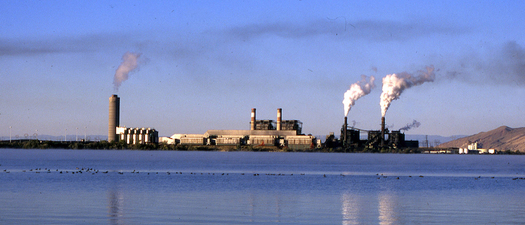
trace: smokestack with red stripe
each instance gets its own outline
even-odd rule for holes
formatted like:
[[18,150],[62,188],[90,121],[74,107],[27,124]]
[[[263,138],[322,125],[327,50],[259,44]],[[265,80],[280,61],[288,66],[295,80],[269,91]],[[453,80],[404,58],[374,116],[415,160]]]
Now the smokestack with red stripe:
[[256,109],[254,108],[252,108],[251,113],[251,119],[250,126],[250,130],[255,130],[256,124]]
[[276,130],[281,130],[282,128],[281,122],[282,120],[282,108],[278,108],[277,111],[277,125]]

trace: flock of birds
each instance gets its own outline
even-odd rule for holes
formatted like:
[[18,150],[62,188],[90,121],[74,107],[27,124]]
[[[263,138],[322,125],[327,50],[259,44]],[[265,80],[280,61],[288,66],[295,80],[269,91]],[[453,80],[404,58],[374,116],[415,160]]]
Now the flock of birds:
[[[54,169],[54,170],[46,168],[42,169],[43,168],[36,168],[27,170],[23,170],[20,172],[48,173],[57,172],[60,174],[66,173],[67,174],[87,174],[91,173],[93,175],[100,173],[105,174],[111,173],[109,170],[102,171],[102,172],[96,169],[91,168],[87,168],[81,167],[83,168],[76,167],[75,170],[70,170],[72,171],[67,170],[63,171],[58,169]],[[228,176],[230,173],[217,173],[209,172],[207,173],[203,172],[197,173],[199,172],[190,172],[186,174],[195,175],[212,175],[212,176],[216,175],[224,176],[224,175]],[[266,173],[263,175],[270,176],[293,176],[293,173],[288,174],[282,173]],[[120,171],[111,171],[122,175],[126,173],[137,174],[141,172],[134,170],[130,172]],[[384,179],[389,178],[385,174],[376,174],[377,179]],[[247,175],[251,174],[254,176],[260,176],[260,173],[240,173],[240,175]],[[515,177],[511,180],[525,180],[525,177]],[[159,173],[163,174],[171,175],[173,173],[169,171],[164,172]],[[153,174],[160,174],[157,172],[144,172],[148,175]],[[12,172],[4,168],[3,172],[6,173]],[[181,175],[184,173],[182,172],[176,172],[173,174]],[[480,179],[481,176],[473,178],[476,180]],[[323,173],[323,177],[327,177],[327,175]],[[343,174],[339,175],[343,177],[347,175]],[[395,179],[401,179],[398,175]],[[421,175],[418,177],[422,178],[425,177]],[[304,176],[305,173],[298,174]],[[493,179],[496,177],[489,177]],[[407,176],[410,178],[413,176]]]
[[[89,168],[81,168],[77,167],[73,170],[64,170],[44,168],[37,168],[25,170],[21,170],[21,172],[48,173],[56,172],[60,174],[66,173],[69,174],[90,174],[94,175],[99,173],[106,174],[111,172],[115,172],[122,175],[126,173],[137,174],[141,171],[134,170],[130,172],[128,171],[112,171],[106,170],[101,171],[97,169]],[[204,173],[190,172],[186,174],[197,175],[197,174],[204,175],[229,175],[229,173]],[[293,176],[293,173],[289,174],[279,173],[267,173],[263,175],[272,176],[284,176],[288,175]],[[159,172],[162,174],[170,175],[174,172],[167,171],[165,172]],[[148,175],[153,174],[160,174],[157,172],[143,172]],[[12,172],[4,168],[3,172],[6,173]],[[184,172],[175,172],[174,174],[182,175]],[[260,173],[253,173],[253,176],[260,176]],[[240,175],[246,175],[251,173],[240,173]],[[305,175],[305,173],[300,173],[300,175]]]

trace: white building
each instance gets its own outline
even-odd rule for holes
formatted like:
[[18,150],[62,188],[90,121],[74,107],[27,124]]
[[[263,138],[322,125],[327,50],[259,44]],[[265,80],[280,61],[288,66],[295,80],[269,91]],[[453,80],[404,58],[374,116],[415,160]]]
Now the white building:
[[489,149],[479,148],[482,147],[481,143],[475,142],[468,145],[467,148],[460,148],[459,150],[459,154],[496,154],[496,150],[494,149]]
[[174,144],[175,144],[175,139],[174,139],[170,137],[159,137],[159,143]]
[[119,141],[125,141],[127,145],[128,144],[139,144],[154,143],[158,143],[159,140],[158,133],[159,132],[154,129],[148,128],[135,128],[117,127],[116,129],[116,133]]
[[295,130],[209,130],[204,134],[175,134],[170,137],[175,143],[183,145],[233,145],[270,146],[276,146],[287,147],[293,149],[308,149],[316,146],[316,137],[309,135],[298,135]]
[[468,150],[476,150],[479,148],[477,147],[482,147],[482,145],[480,143],[476,142],[469,144],[467,147]]
[[204,135],[200,134],[175,134],[170,137],[170,138],[174,140],[174,143],[178,143],[184,145],[202,145],[206,144],[206,139]]

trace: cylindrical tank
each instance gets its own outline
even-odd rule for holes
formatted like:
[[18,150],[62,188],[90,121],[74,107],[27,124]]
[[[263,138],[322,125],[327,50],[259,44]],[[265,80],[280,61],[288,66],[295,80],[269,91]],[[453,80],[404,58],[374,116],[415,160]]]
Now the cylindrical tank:
[[119,112],[120,98],[116,95],[112,95],[109,99],[109,112],[108,133],[108,142],[111,142],[116,141],[116,129],[119,125]]
[[251,119],[250,126],[250,130],[255,130],[256,124],[256,109],[254,108],[252,108],[251,113]]
[[281,130],[282,128],[281,129],[282,113],[282,108],[278,108],[277,111],[277,121],[276,130]]

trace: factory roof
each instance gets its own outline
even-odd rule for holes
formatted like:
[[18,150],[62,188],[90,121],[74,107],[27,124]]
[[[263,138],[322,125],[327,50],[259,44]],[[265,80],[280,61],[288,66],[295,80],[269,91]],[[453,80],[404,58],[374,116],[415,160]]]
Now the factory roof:
[[206,136],[214,136],[235,135],[267,135],[286,136],[297,136],[297,132],[294,130],[209,130],[203,135]]

